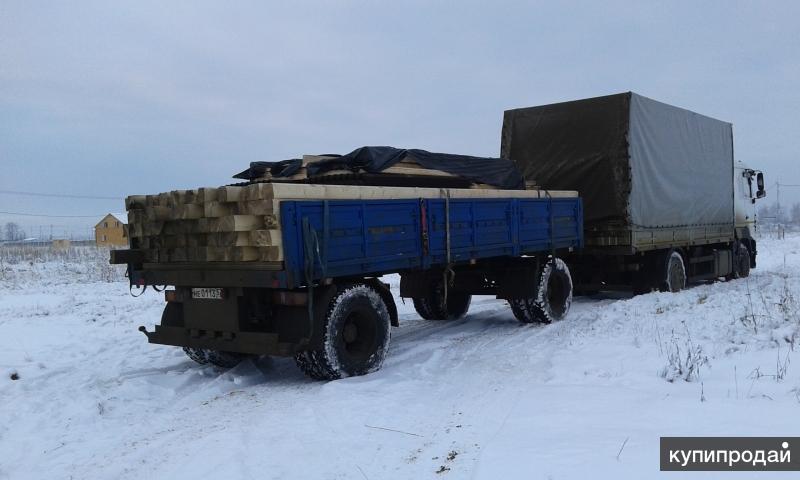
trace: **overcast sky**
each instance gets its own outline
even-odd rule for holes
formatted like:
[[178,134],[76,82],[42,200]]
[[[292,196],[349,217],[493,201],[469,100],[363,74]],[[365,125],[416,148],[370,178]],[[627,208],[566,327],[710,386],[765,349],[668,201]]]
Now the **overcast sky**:
[[[800,183],[797,142],[800,137],[800,2],[430,2],[275,2],[40,2],[0,0],[0,189],[120,197],[127,195],[223,184],[252,161],[289,158],[311,153],[345,153],[361,145],[386,145],[498,157],[503,109],[630,91],[734,123],[735,156],[766,173],[768,183]],[[0,211],[77,215],[124,211],[121,201],[53,199],[0,194]],[[20,221],[35,235],[41,225],[87,233],[96,219],[25,218],[0,214],[0,222]],[[782,202],[800,201],[799,187],[782,195]]]

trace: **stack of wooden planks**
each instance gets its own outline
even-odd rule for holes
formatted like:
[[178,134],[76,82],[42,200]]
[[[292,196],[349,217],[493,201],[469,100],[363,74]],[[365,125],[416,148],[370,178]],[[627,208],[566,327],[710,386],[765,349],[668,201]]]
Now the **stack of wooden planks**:
[[279,262],[283,260],[282,236],[280,229],[280,202],[284,200],[346,200],[439,198],[449,194],[450,198],[535,198],[577,196],[577,192],[532,190],[466,189],[448,189],[409,187],[386,187],[271,183],[265,182],[239,186],[180,190],[152,195],[136,195],[126,198],[131,246],[144,251],[146,262]]

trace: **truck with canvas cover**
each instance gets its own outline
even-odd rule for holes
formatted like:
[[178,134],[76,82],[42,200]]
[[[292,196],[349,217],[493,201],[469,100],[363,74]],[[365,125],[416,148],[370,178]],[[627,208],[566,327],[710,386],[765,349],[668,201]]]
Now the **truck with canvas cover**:
[[[492,294],[507,300],[518,320],[525,323],[557,321],[567,315],[573,294],[570,273],[561,257],[583,245],[582,202],[575,191],[529,190],[511,162],[383,147],[365,147],[349,155],[308,157],[273,163],[255,163],[239,176],[249,180],[243,184],[127,197],[130,249],[112,251],[112,263],[127,264],[132,290],[164,285],[166,305],[160,323],[152,330],[140,327],[151,343],[183,347],[188,356],[198,362],[230,368],[249,355],[293,356],[298,366],[312,378],[331,379],[368,373],[380,367],[388,349],[392,326],[398,325],[397,309],[388,286],[379,280],[383,274],[400,273],[400,296],[410,298],[420,316],[429,320],[454,320],[467,314],[472,294]],[[428,185],[461,185],[468,188],[408,187],[418,180]]]
[[755,200],[766,195],[762,173],[734,161],[732,124],[628,92],[614,95],[505,111],[502,131],[501,156],[514,161],[526,179],[546,188],[578,190],[584,201],[585,250],[570,256],[569,260],[578,288],[586,292],[622,288],[643,292],[655,288],[675,291],[684,287],[686,282],[744,276],[756,265]]

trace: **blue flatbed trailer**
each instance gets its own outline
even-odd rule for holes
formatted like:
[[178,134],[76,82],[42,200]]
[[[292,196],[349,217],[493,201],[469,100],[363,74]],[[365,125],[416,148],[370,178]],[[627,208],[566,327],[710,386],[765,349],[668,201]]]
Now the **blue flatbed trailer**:
[[[516,257],[563,249],[580,248],[583,242],[582,207],[580,198],[531,199],[509,198],[484,198],[480,199],[433,199],[341,201],[285,201],[280,205],[285,257],[286,287],[295,288],[308,283],[304,270],[311,255],[314,261],[312,279],[380,275],[408,270],[437,268],[450,263],[459,263],[498,257]],[[309,256],[309,240],[304,225],[305,220],[313,231],[314,248]],[[449,206],[450,257],[448,261],[446,210]],[[317,246],[320,254],[314,255]]]
[[435,198],[388,200],[282,200],[280,214],[283,250],[283,262],[260,262],[144,263],[135,249],[112,253],[112,263],[127,263],[131,285],[173,285],[166,293],[167,304],[160,324],[151,332],[141,327],[151,343],[181,346],[195,361],[230,367],[247,355],[293,355],[301,369],[313,378],[328,379],[368,373],[380,367],[388,347],[391,325],[398,325],[397,311],[389,288],[376,278],[393,272],[401,275],[400,296],[412,298],[419,315],[432,321],[459,318],[467,312],[472,294],[492,294],[508,300],[516,317],[524,323],[557,321],[566,315],[573,293],[568,269],[557,255],[583,247],[583,220],[581,199],[576,197],[551,198]]

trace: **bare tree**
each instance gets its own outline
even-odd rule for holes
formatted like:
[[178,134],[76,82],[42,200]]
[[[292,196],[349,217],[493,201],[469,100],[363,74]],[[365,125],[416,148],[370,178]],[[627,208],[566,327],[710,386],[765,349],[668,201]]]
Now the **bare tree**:
[[5,239],[9,241],[16,241],[24,239],[25,235],[24,231],[22,231],[18,224],[13,222],[9,222],[5,224],[4,232],[5,230]]

